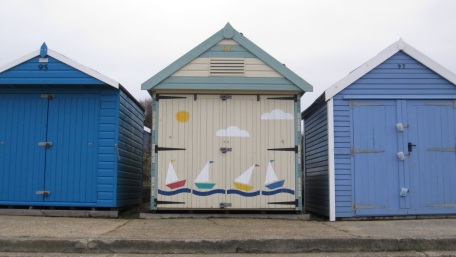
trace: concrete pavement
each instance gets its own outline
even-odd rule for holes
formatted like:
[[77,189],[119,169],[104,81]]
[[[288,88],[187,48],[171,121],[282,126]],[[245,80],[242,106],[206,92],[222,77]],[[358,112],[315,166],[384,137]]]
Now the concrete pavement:
[[32,217],[20,216],[0,216],[0,252],[73,253],[116,254],[191,254],[216,253],[220,254],[237,253],[300,253],[401,252],[405,251],[417,253],[429,251],[448,251],[456,253],[456,219],[383,220],[371,221],[339,221],[335,222],[269,219],[208,218],[200,219],[190,218],[168,219],[121,219],[87,218]]

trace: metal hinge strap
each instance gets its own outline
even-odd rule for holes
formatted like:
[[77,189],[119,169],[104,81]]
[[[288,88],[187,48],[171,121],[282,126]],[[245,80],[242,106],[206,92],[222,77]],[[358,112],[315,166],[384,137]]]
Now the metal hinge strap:
[[180,96],[162,96],[158,94],[156,95],[156,99],[157,101],[161,100],[174,99],[184,99],[188,97]]
[[285,148],[274,148],[266,149],[269,151],[295,151],[293,152],[298,153],[298,146],[296,145],[295,147]]
[[361,149],[356,149],[355,147],[351,147],[351,149],[350,154],[352,155],[357,154],[374,153],[382,153],[386,151],[382,150],[377,150]]
[[295,102],[297,102],[297,96],[291,96],[287,97],[271,97],[266,99],[275,100],[291,100]]
[[174,148],[164,147],[160,147],[157,145],[155,145],[155,153],[158,153],[158,151],[167,151],[182,150],[187,150],[184,148]]

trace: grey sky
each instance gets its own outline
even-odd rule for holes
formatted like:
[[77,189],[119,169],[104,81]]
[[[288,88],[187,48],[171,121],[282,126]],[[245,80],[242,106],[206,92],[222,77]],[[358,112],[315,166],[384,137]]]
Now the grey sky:
[[205,1],[201,0],[169,0],[163,1],[143,0],[77,0],[0,0],[0,66],[14,60],[39,48],[44,41],[52,49],[121,83],[138,99],[147,98],[148,94],[140,89],[142,83],[219,30],[228,22],[237,30],[314,86],[314,92],[305,94],[302,100],[303,109],[311,103],[327,88],[401,37],[408,43],[456,74],[456,0],[350,0],[345,1],[303,0],[282,0],[278,1],[256,0]]

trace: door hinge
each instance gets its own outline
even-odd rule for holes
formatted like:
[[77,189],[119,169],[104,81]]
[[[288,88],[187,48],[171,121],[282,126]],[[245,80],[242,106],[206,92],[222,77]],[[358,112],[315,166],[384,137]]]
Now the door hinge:
[[354,101],[350,100],[349,106],[351,107],[362,106],[383,106],[385,105],[381,103],[369,102],[364,102]]
[[185,204],[185,202],[181,202],[167,201],[160,201],[156,199],[154,199],[154,206],[156,207],[158,205],[174,204]]
[[184,148],[174,148],[164,147],[160,147],[157,145],[155,145],[155,153],[158,153],[160,151],[167,151],[182,150],[187,150]]
[[298,153],[298,146],[296,145],[295,147],[285,148],[274,148],[266,149],[269,151],[295,151],[293,152]]
[[[447,148],[429,148],[426,150],[430,151],[445,152],[456,152],[456,147],[452,148],[451,147]],[[0,143],[1,145],[1,141]]]
[[287,97],[271,97],[266,99],[273,100],[291,100],[295,102],[297,102],[297,96],[291,96]]
[[162,96],[158,94],[156,96],[156,101],[170,99],[184,99],[188,97],[180,96]]
[[298,207],[299,203],[298,199],[297,199],[294,201],[278,202],[268,202],[268,204],[281,205],[295,205],[293,206]]
[[382,153],[386,151],[383,150],[378,150],[362,149],[356,149],[355,147],[351,147],[350,154],[352,155],[357,154],[374,153]]

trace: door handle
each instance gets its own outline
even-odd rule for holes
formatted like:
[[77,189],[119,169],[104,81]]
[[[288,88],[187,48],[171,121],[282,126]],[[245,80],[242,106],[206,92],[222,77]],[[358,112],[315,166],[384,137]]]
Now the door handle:
[[410,141],[408,144],[408,151],[410,154],[413,150],[413,147],[416,147],[416,145],[411,143]]
[[225,153],[229,151],[232,151],[232,148],[222,147],[221,146],[220,151],[223,153]]

